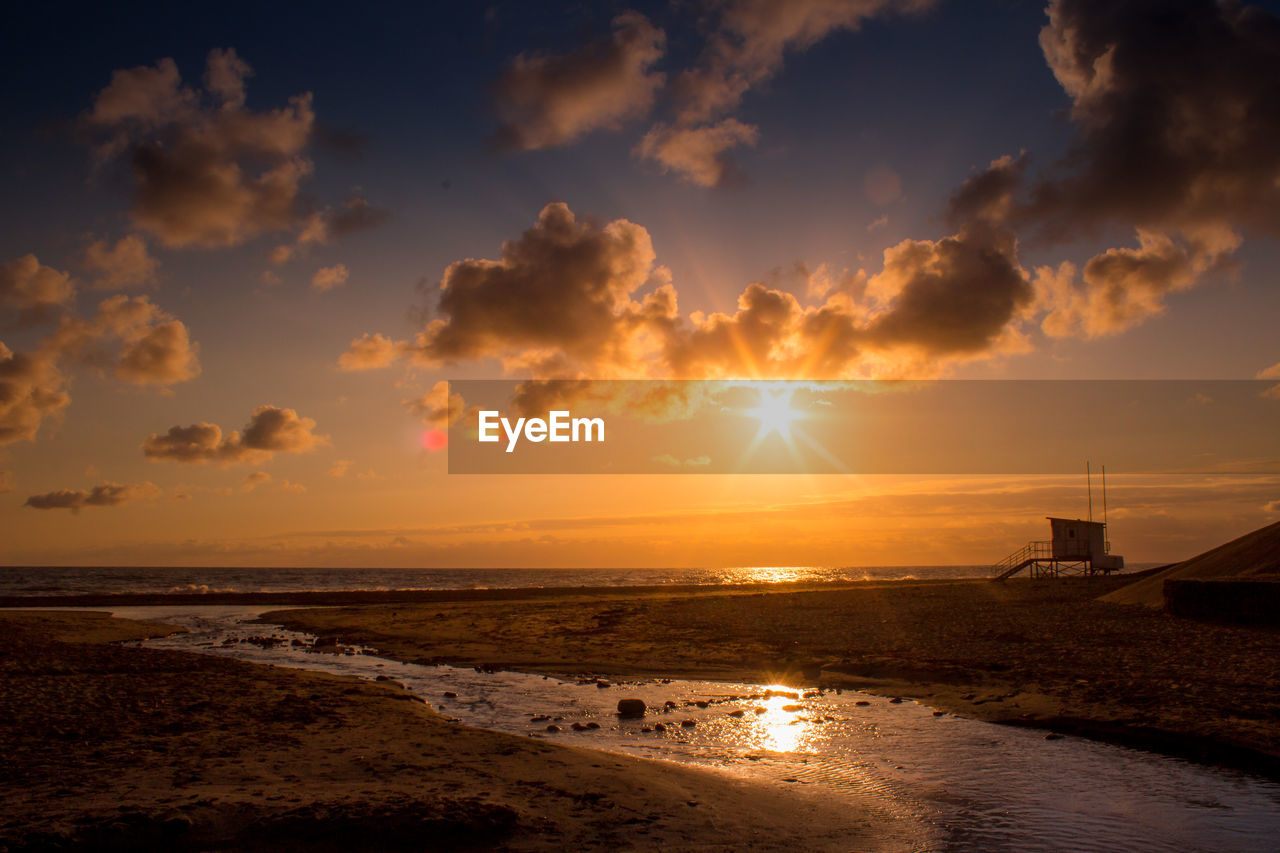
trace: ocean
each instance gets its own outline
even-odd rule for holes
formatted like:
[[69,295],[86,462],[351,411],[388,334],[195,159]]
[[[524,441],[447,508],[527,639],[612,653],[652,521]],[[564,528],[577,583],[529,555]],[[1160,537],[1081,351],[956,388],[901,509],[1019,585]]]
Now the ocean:
[[617,587],[667,585],[712,585],[752,583],[841,582],[880,580],[987,577],[990,566],[888,566],[842,567],[816,566],[664,569],[436,569],[176,567],[0,567],[0,596],[84,595],[130,593],[298,592],[303,591],[476,589],[559,587]]

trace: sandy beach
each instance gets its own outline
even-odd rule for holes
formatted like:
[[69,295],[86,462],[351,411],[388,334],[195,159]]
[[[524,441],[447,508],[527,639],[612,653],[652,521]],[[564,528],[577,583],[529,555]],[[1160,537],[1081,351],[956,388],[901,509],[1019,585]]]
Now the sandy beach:
[[485,602],[469,592],[462,601],[280,611],[263,615],[264,620],[369,646],[396,660],[483,665],[534,672],[612,676],[676,676],[806,685],[846,686],[884,695],[916,698],[936,708],[984,720],[1086,735],[1214,763],[1280,772],[1280,631],[1173,618],[1155,609],[1098,602],[1096,598],[1133,580],[1123,577],[992,583],[986,581],[886,582],[805,591],[597,592],[549,597],[544,589],[522,601],[506,590]]
[[719,774],[453,725],[396,686],[268,667],[215,657],[116,645],[120,641],[168,633],[171,627],[109,618],[94,613],[2,612],[0,625],[5,641],[0,663],[0,752],[6,757],[0,780],[0,850],[129,849],[393,850],[432,849],[565,850],[902,849],[907,843],[886,820],[776,786],[750,784]]

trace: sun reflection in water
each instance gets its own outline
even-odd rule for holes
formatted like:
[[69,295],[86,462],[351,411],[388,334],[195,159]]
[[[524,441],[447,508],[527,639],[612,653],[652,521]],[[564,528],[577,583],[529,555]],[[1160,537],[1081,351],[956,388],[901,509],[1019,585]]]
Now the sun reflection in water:
[[763,707],[765,713],[755,714],[752,732],[755,748],[778,752],[793,752],[807,748],[814,731],[803,709],[801,699],[795,698],[798,693],[779,684],[770,688],[772,695],[760,701],[759,707]]

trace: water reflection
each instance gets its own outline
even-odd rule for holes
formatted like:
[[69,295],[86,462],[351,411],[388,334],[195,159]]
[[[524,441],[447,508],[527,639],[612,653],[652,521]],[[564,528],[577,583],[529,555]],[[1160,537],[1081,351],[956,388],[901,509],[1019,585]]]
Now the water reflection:
[[[480,673],[467,669],[415,666],[358,655],[310,654],[293,647],[260,648],[233,638],[263,633],[265,626],[240,624],[248,609],[227,607],[186,617],[139,608],[119,614],[189,625],[192,633],[147,643],[368,678],[385,676],[423,697],[442,712],[465,723],[569,744],[709,766],[750,779],[796,784],[816,795],[867,804],[918,838],[901,849],[951,851],[1102,850],[1240,853],[1275,849],[1275,827],[1280,825],[1280,785],[1260,778],[1074,738],[1046,742],[1041,733],[934,714],[925,706],[848,692],[843,695],[770,686],[689,681],[631,682],[600,690],[593,681],[570,682],[513,672]],[[651,710],[643,719],[618,718],[615,704],[623,696],[642,698]],[[598,728],[573,731],[573,722],[596,723]],[[547,713],[563,731],[547,733]],[[291,632],[264,630],[292,639]]]
[[761,701],[758,706],[765,713],[750,713],[754,719],[745,744],[759,749],[780,752],[792,752],[809,749],[812,723],[805,714],[807,709],[796,699],[796,695],[780,684],[770,688],[771,695]]

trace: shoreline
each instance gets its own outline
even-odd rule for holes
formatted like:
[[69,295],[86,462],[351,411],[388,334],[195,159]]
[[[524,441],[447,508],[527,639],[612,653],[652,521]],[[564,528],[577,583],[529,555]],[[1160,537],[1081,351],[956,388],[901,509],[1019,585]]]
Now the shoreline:
[[1280,631],[1181,620],[1147,608],[1101,603],[1096,598],[1135,576],[1010,582],[1001,585],[969,580],[866,582],[815,589],[644,591],[585,592],[389,605],[354,605],[263,613],[259,620],[375,648],[381,656],[410,663],[482,666],[564,677],[663,677],[845,687],[883,696],[915,699],[939,710],[985,721],[1073,735],[1280,779],[1280,676],[1265,663],[1280,658]]
[[911,849],[914,826],[899,825],[863,803],[832,800],[795,787],[475,728],[452,722],[396,685],[186,652],[123,646],[119,642],[167,633],[176,627],[82,612],[0,612],[0,630],[7,642],[0,664],[0,747],[7,756],[0,792],[7,805],[0,823],[1,849],[386,849],[420,849],[429,838],[433,849],[539,851],[655,848],[676,850],[743,849]]
[[[524,600],[532,598],[560,598],[576,596],[627,596],[637,594],[738,594],[832,590],[886,584],[946,584],[985,581],[985,576],[929,579],[902,578],[889,580],[769,582],[734,584],[661,584],[626,586],[555,586],[440,589],[248,591],[202,592],[48,594],[24,596],[0,596],[0,609],[79,607],[267,605],[312,606],[351,606],[367,604],[432,603]],[[1134,573],[1124,577],[1137,578],[1140,574]]]
[[[1247,739],[1165,725],[1157,718],[1126,718],[1110,709],[1073,706],[1071,700],[1008,677],[995,684],[958,649],[954,661],[912,660],[908,654],[824,660],[801,649],[736,663],[668,658],[650,663],[637,661],[634,654],[599,654],[611,642],[608,627],[597,624],[589,654],[573,657],[574,665],[550,659],[508,659],[445,642],[440,654],[421,654],[433,641],[430,632],[396,630],[373,615],[392,607],[437,609],[478,608],[579,605],[596,609],[640,600],[648,604],[729,599],[741,602],[790,596],[897,594],[945,595],[988,587],[986,580],[963,578],[819,583],[712,585],[655,585],[640,587],[547,587],[445,590],[363,590],[257,593],[191,593],[37,597],[15,607],[12,598],[0,599],[0,608],[196,606],[252,605],[308,608],[265,612],[258,620],[377,648],[379,656],[408,663],[484,666],[573,679],[587,674],[609,678],[673,678],[849,688],[881,696],[914,699],[946,712],[989,722],[1072,735],[1280,779],[1280,748],[1269,749]],[[1050,584],[1081,582],[1098,592],[1158,570],[1147,570],[1105,579],[1063,579]],[[1160,616],[1144,610],[1106,604],[1139,619]],[[1025,591],[1044,581],[1009,581],[1008,585]],[[1173,622],[1195,632],[1199,623]]]

